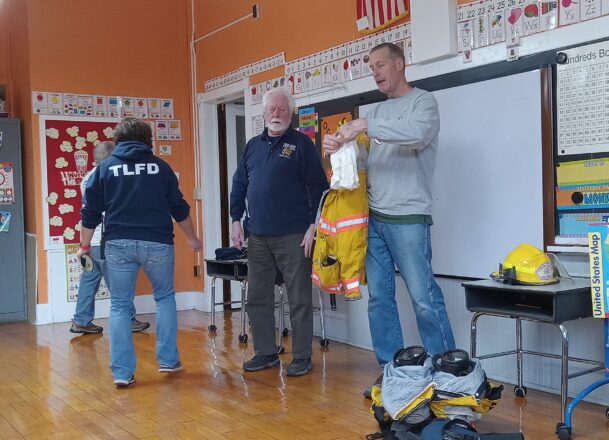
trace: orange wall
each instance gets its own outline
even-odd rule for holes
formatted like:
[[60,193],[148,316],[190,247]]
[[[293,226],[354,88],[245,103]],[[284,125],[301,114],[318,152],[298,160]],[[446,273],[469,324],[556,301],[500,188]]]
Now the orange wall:
[[[204,81],[229,72],[243,65],[255,62],[283,51],[287,61],[293,60],[365,36],[358,33],[355,25],[356,15],[356,0],[310,0],[306,2],[267,0],[250,1],[243,0],[221,1],[213,0],[195,1],[196,34],[197,38],[213,31],[251,12],[252,4],[259,3],[261,10],[260,18],[244,20],[197,43],[197,90],[204,91]],[[253,82],[283,75],[283,68],[278,68],[253,78]]]
[[9,55],[8,40],[9,36],[8,25],[8,15],[7,11],[8,9],[7,2],[0,2],[0,85],[7,84],[9,77]]
[[[47,302],[45,256],[43,248],[43,228],[40,211],[42,205],[41,182],[39,178],[40,162],[38,117],[31,114],[30,94],[32,90],[92,94],[173,98],[176,118],[182,120],[182,142],[172,142],[172,155],[163,157],[180,175],[181,188],[194,213],[193,189],[195,185],[194,172],[189,56],[189,0],[106,0],[102,2],[83,2],[79,0],[3,0],[10,2],[27,30],[25,52],[29,51],[28,80],[15,85],[16,116],[24,119],[25,154],[24,161],[26,188],[26,230],[38,234],[39,287],[39,303]],[[176,231],[176,262],[175,283],[177,291],[201,290],[203,280],[193,277],[193,265],[197,263],[196,256],[188,247],[181,231]],[[140,284],[137,292],[150,293],[148,284]]]

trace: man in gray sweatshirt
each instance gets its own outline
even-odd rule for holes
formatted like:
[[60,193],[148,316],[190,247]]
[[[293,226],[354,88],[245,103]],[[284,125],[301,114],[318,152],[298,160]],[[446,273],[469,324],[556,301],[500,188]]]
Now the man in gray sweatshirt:
[[359,118],[340,127],[338,134],[325,136],[323,145],[325,154],[333,154],[346,142],[365,132],[371,140],[367,169],[370,214],[367,253],[365,262],[369,293],[368,314],[374,351],[381,367],[392,360],[394,353],[405,346],[395,296],[395,269],[396,265],[410,295],[421,339],[430,354],[436,354],[454,348],[455,344],[441,289],[435,281],[431,264],[431,191],[440,124],[437,102],[431,93],[410,86],[405,77],[405,61],[402,49],[393,43],[382,43],[371,50],[369,64],[379,91],[388,96],[388,100],[380,103],[363,118]]

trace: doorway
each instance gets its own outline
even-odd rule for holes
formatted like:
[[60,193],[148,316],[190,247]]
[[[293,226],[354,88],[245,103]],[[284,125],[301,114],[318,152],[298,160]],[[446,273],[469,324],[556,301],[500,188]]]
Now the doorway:
[[[252,107],[244,93],[248,86],[247,82],[241,81],[224,86],[220,89],[198,95],[198,131],[200,142],[201,198],[203,241],[203,250],[205,259],[213,259],[217,248],[223,247],[223,239],[227,240],[227,246],[230,238],[228,230],[223,234],[223,228],[228,228],[230,220],[228,215],[229,197],[229,181],[232,188],[232,174],[229,180],[229,162],[233,174],[236,167],[239,151],[227,148],[227,129],[226,108],[235,103],[245,110],[244,124],[237,124],[241,118],[237,117],[233,118],[238,126],[245,125],[245,138],[251,137],[251,130],[252,124],[248,123],[252,118],[247,109]],[[216,283],[216,299],[224,301],[230,300],[230,287],[224,288],[223,283]],[[210,299],[211,285],[208,279],[205,284],[205,290],[206,298]],[[211,311],[212,306],[210,301],[205,301],[203,311]],[[236,148],[242,148],[245,143],[236,142]],[[224,104],[223,111],[224,115],[220,116],[219,107]],[[228,160],[226,155],[229,150],[231,155],[234,159]],[[222,216],[222,207],[225,203],[226,215]],[[214,307],[218,313],[223,308],[219,305]],[[228,130],[232,134],[237,132],[237,128]],[[221,148],[220,138],[225,138],[221,143],[225,146]],[[223,294],[228,291],[228,298]],[[232,114],[232,109],[227,111]]]
[[[246,142],[245,123],[245,109],[242,100],[218,105],[219,151],[220,199],[222,242],[222,247],[230,247],[232,243],[230,237],[232,226],[232,221],[230,217],[230,195],[232,188],[232,180],[243,151]],[[225,303],[232,302],[224,307],[228,309],[238,309],[239,305],[231,301],[241,301],[241,282],[225,280],[223,284],[223,299]]]

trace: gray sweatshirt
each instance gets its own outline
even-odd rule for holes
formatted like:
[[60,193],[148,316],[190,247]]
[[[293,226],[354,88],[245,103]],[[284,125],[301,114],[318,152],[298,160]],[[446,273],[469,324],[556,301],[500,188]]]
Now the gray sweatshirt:
[[403,96],[382,102],[367,114],[368,135],[371,139],[367,170],[369,203],[371,209],[383,214],[402,216],[415,214],[424,215],[431,215],[432,198],[431,193],[432,179],[438,145],[438,136],[440,125],[437,103],[435,98],[431,93],[415,88]]

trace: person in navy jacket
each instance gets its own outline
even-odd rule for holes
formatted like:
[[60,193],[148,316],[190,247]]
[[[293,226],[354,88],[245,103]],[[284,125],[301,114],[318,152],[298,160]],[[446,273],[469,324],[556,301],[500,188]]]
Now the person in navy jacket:
[[184,233],[193,251],[199,251],[203,245],[195,233],[189,212],[190,208],[180,192],[177,177],[169,165],[154,155],[152,149],[152,130],[145,121],[134,118],[125,118],[116,126],[114,139],[116,147],[111,157],[102,162],[89,180],[84,197],[85,203],[81,211],[81,244],[76,256],[88,253],[94,229],[102,220],[102,213],[105,212],[103,237],[107,271],[111,295],[110,326],[110,365],[116,387],[129,386],[135,381],[134,375],[136,360],[131,332],[130,311],[135,293],[135,285],[139,268],[143,268],[152,285],[157,310],[156,329],[156,353],[160,372],[175,372],[181,370],[182,366],[177,348],[177,319],[174,284],[174,271],[173,218]]
[[245,238],[241,220],[248,205],[245,227],[248,233],[248,287],[247,310],[252,327],[255,356],[243,364],[244,371],[257,371],[276,366],[280,363],[275,342],[274,293],[276,270],[279,270],[285,282],[290,308],[293,359],[286,373],[290,376],[303,376],[311,370],[313,319],[311,271],[316,212],[323,192],[328,188],[328,183],[314,144],[307,136],[291,128],[290,123],[294,107],[294,100],[290,93],[281,87],[269,91],[263,97],[264,119],[267,126],[262,134],[253,138],[247,143],[234,177],[230,200],[230,212],[232,223],[231,239],[236,247],[241,249]]

